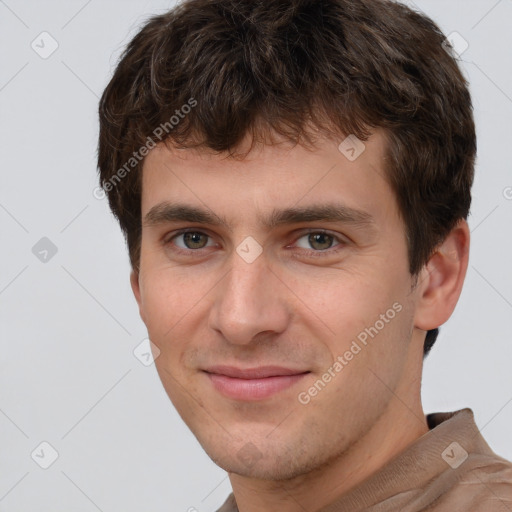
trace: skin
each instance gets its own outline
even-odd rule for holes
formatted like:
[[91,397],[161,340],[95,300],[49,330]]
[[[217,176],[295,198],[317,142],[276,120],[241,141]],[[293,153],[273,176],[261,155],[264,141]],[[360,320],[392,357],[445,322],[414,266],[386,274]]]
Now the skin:
[[[174,406],[213,461],[228,472],[240,511],[316,511],[347,492],[428,431],[420,391],[425,332],[444,323],[450,317],[460,294],[468,262],[469,232],[466,222],[461,219],[416,278],[409,274],[405,230],[392,190],[384,178],[386,136],[377,130],[365,144],[365,151],[351,162],[337,148],[339,141],[323,138],[313,151],[284,142],[256,146],[243,161],[205,150],[181,149],[159,145],[146,157],[143,168],[142,218],[159,203],[179,203],[205,209],[225,219],[226,226],[179,220],[143,224],[140,270],[131,274],[132,287],[150,338],[160,352],[155,362],[161,381]],[[251,401],[230,399],[217,392],[203,369],[220,364],[246,368],[272,364],[311,372],[300,381],[266,399]],[[317,220],[268,227],[263,221],[273,210],[339,203],[372,216],[372,223]],[[398,303],[402,309],[305,405],[298,400],[299,393],[307,392],[349,348],[358,335]],[[244,260],[235,249],[250,235],[264,250],[251,264]],[[200,232],[192,244],[174,233],[184,227]],[[308,239],[308,232],[326,231],[331,237]]]

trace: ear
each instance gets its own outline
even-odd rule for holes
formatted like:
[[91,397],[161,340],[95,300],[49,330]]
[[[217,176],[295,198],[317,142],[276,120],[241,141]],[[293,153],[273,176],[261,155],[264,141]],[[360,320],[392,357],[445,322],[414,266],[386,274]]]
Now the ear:
[[130,281],[131,287],[139,308],[139,315],[145,324],[144,312],[143,312],[141,296],[140,285],[139,281],[140,277],[138,271],[132,270],[130,274]]
[[438,247],[420,273],[418,278],[417,291],[417,305],[415,313],[415,327],[426,331],[437,328],[448,320],[452,313],[460,296],[468,265],[469,255],[470,234],[467,222],[461,219]]

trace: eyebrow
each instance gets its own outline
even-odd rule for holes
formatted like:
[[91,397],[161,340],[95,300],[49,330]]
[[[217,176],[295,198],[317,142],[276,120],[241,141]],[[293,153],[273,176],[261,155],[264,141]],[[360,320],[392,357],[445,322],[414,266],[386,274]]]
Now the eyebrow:
[[[338,203],[329,203],[327,204],[316,204],[303,207],[295,207],[272,211],[268,217],[260,219],[265,227],[271,229],[281,225],[316,221],[333,222],[340,222],[362,227],[374,224],[374,218],[367,212],[349,207]],[[144,218],[144,226],[151,227],[170,222],[181,221],[218,226],[222,226],[231,231],[229,224],[226,219],[216,214],[209,209],[178,203],[162,202],[152,207]]]

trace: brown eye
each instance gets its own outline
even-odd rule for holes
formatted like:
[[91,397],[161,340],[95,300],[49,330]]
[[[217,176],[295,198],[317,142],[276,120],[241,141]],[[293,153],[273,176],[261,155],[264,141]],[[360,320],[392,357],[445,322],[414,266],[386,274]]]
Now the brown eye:
[[333,245],[334,237],[325,233],[313,233],[308,236],[308,241],[311,247],[317,250],[323,250],[328,249]]
[[166,241],[164,244],[179,251],[184,251],[199,250],[214,245],[213,241],[210,236],[202,232],[194,231],[183,231],[175,234]]
[[200,249],[206,246],[208,239],[207,235],[199,232],[188,232],[182,234],[184,245],[185,243],[186,248],[191,249]]
[[313,232],[299,238],[297,241],[297,245],[302,248],[307,249],[313,249],[316,251],[320,251],[328,249],[332,247],[335,240],[336,240],[334,236],[326,233],[320,232]]

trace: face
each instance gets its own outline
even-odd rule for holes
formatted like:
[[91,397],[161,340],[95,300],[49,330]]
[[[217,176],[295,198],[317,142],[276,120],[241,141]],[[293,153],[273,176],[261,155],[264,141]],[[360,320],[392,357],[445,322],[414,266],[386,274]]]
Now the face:
[[392,190],[384,178],[385,138],[377,131],[365,144],[365,150],[353,161],[340,152],[336,141],[324,140],[314,150],[283,144],[255,148],[243,161],[210,152],[159,146],[149,153],[143,166],[141,259],[139,275],[132,274],[132,285],[150,338],[160,351],[155,363],[165,390],[178,411],[211,458],[228,472],[274,480],[296,476],[319,466],[346,450],[371,428],[390,405],[390,390],[398,389],[408,364],[415,306],[404,228]]

